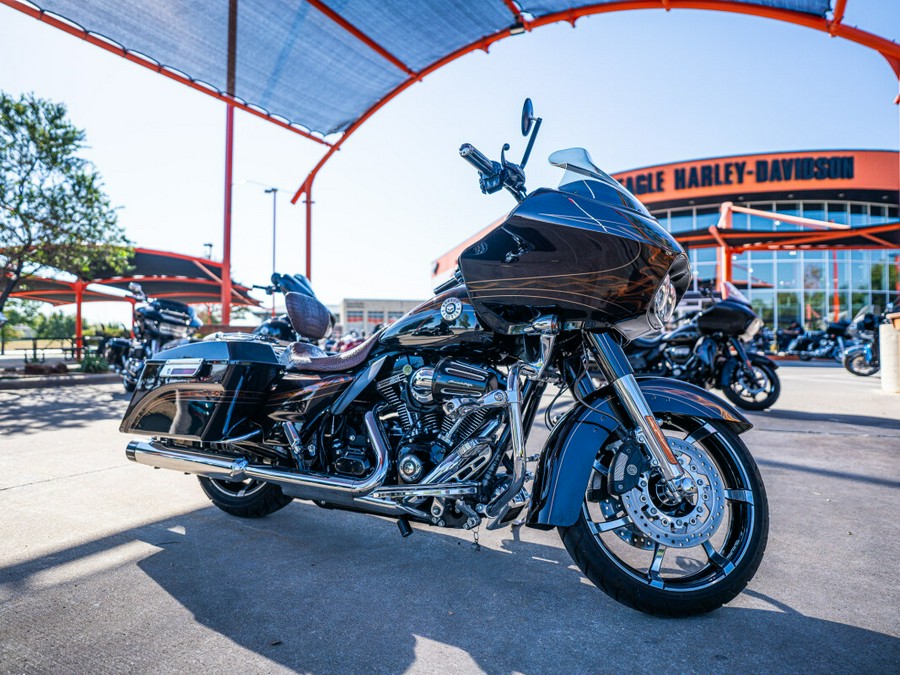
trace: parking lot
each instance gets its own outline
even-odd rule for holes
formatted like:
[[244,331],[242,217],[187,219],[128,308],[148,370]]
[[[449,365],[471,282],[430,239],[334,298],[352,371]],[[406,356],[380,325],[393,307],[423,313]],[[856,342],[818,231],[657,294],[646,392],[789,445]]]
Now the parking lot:
[[[780,370],[784,392],[773,410],[750,416],[756,427],[743,437],[758,460],[770,497],[771,525],[768,549],[759,572],[745,592],[725,608],[699,618],[672,620],[647,617],[613,601],[585,580],[569,558],[555,530],[481,531],[479,552],[472,546],[472,533],[415,526],[415,535],[403,540],[391,520],[322,509],[300,501],[261,521],[233,519],[211,506],[192,477],[128,463],[118,424],[127,400],[119,384],[0,392],[0,672],[475,672],[831,672],[895,672],[900,659],[900,598],[896,568],[900,553],[897,507],[900,482],[900,396],[881,393],[877,378],[858,378],[835,366],[785,363]],[[547,433],[539,420],[529,443],[535,450]]]

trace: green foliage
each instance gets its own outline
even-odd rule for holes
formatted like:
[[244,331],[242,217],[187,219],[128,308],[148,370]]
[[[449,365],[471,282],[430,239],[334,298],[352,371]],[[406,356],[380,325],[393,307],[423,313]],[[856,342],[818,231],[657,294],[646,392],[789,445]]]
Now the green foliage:
[[122,229],[117,224],[116,214],[104,192],[100,176],[89,162],[76,155],[83,148],[84,132],[66,120],[66,106],[27,95],[15,98],[0,91],[0,311],[21,279],[45,266],[72,273],[84,280],[127,271],[132,251]]
[[103,373],[109,371],[109,364],[106,359],[99,355],[94,353],[86,353],[83,357],[80,366],[81,372],[90,373]]

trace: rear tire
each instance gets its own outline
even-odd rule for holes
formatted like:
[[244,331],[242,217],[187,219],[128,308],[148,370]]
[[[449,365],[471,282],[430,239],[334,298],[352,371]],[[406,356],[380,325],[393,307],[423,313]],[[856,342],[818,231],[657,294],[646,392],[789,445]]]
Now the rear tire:
[[[632,488],[633,504],[642,504],[636,523],[625,504],[626,495],[616,496],[608,491],[607,475],[616,451],[608,444],[600,451],[591,474],[580,514],[573,526],[558,528],[564,545],[586,577],[615,600],[640,611],[653,615],[688,616],[712,611],[733,599],[744,589],[760,565],[767,541],[769,519],[766,492],[754,460],[740,438],[722,423],[681,416],[665,424],[667,438],[684,441],[675,447],[684,466],[703,480],[703,504],[712,507],[704,514],[697,510],[687,516],[698,521],[690,532],[669,521],[670,529],[659,529],[659,514],[667,506],[633,497],[641,493],[641,488]],[[675,549],[662,564],[668,546]],[[695,457],[685,455],[686,447]]]
[[220,509],[234,516],[245,518],[261,518],[282,509],[292,501],[291,497],[284,495],[279,486],[264,482],[252,480],[235,482],[199,477],[198,479],[203,490],[212,503]]

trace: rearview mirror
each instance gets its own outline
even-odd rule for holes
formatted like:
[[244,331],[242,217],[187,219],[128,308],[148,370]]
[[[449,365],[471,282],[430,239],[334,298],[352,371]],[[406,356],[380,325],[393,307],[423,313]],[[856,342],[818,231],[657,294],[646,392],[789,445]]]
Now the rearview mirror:
[[529,133],[535,120],[533,106],[532,102],[530,98],[526,98],[523,105],[521,121],[521,130],[523,136],[528,136]]

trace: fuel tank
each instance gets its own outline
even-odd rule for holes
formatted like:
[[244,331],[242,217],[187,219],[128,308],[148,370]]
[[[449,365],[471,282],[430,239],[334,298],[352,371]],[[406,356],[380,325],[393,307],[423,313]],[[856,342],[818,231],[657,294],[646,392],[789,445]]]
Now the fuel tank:
[[493,332],[482,324],[475,312],[465,286],[459,285],[421,304],[384,330],[379,340],[380,344],[390,348],[409,348],[442,349],[459,346],[483,346],[491,343],[494,339]]
[[661,340],[669,345],[678,346],[692,346],[700,338],[700,332],[697,324],[692,322],[681,326],[663,336]]

